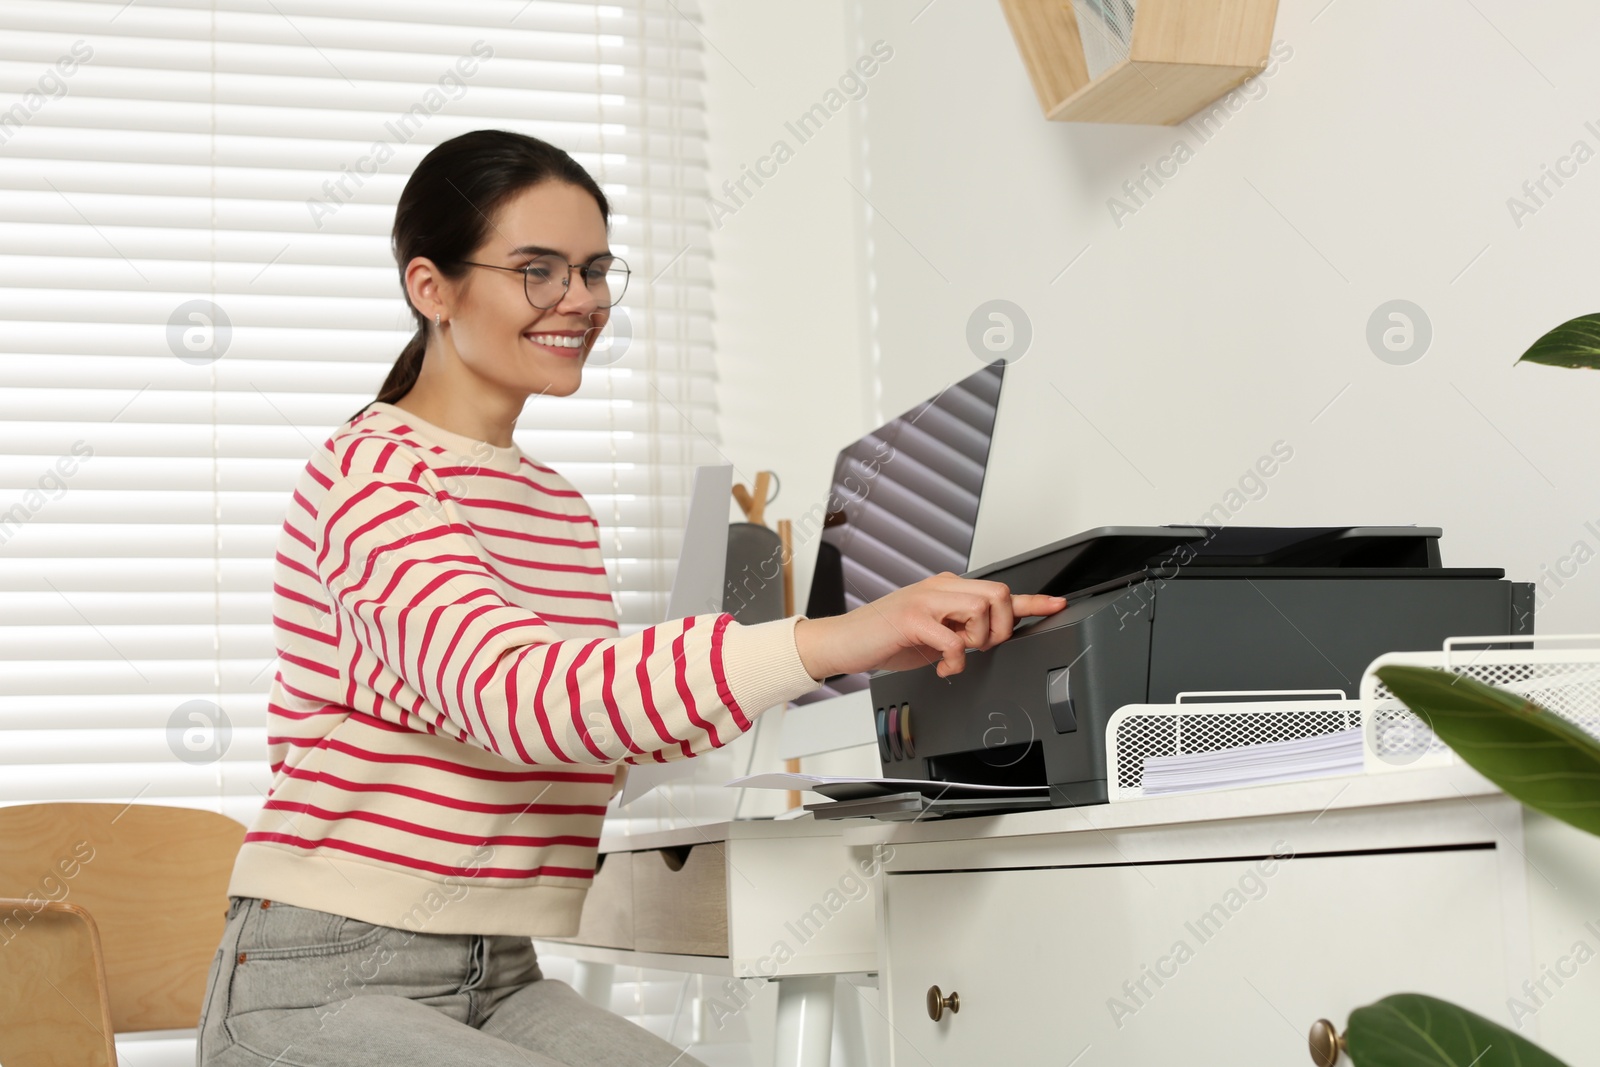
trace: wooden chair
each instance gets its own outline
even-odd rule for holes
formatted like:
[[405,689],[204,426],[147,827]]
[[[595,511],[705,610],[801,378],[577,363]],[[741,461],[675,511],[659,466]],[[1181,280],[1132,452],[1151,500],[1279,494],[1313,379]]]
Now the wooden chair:
[[147,805],[48,803],[0,808],[0,1064],[11,1067],[117,1067],[113,1033],[194,1028],[198,1021],[207,973],[221,937],[227,907],[226,886],[246,828],[229,817],[203,810]]

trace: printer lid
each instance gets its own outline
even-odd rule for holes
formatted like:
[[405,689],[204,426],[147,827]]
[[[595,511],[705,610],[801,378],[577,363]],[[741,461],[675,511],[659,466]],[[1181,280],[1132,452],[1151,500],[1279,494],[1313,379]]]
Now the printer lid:
[[1096,528],[968,572],[964,577],[1001,581],[1015,590],[1065,596],[1119,580],[1132,581],[1154,572],[1169,573],[1187,568],[1235,568],[1442,569],[1438,545],[1443,530],[1436,527],[1253,527],[1161,526]]

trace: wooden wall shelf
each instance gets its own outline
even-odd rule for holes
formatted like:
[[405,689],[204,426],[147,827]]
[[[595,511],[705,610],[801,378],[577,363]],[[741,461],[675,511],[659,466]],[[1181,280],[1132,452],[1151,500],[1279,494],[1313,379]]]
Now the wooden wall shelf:
[[[1002,7],[1047,119],[1059,121],[1176,125],[1266,67],[1278,0],[1001,0]],[[1092,8],[1099,5],[1134,14],[1126,46],[1101,24],[1080,27],[1076,7]],[[1084,39],[1089,38],[1089,55],[1118,57],[1092,77]]]

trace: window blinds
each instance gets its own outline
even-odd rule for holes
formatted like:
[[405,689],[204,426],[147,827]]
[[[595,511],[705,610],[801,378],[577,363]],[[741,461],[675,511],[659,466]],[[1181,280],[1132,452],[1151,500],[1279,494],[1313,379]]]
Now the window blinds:
[[594,360],[576,397],[529,401],[515,437],[525,452],[567,474],[595,507],[626,633],[662,617],[694,464],[718,461],[710,323],[701,43],[687,0],[628,0],[610,5],[512,0],[105,0],[8,0],[0,6],[0,804],[59,798],[206,805],[248,821],[266,792],[265,703],[275,664],[269,609],[273,551],[296,475],[332,429],[372,398],[412,328],[387,245],[394,203],[410,170],[435,143],[486,126],[530,133],[567,148],[602,184],[614,203],[613,245],[635,270],[609,353]]

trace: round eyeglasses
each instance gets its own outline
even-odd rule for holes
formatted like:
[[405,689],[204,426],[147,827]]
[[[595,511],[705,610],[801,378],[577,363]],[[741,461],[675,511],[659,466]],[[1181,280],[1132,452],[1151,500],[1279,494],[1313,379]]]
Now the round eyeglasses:
[[561,256],[548,254],[537,256],[522,267],[507,267],[472,261],[460,261],[467,265],[523,274],[525,296],[531,306],[543,310],[554,307],[562,301],[568,292],[573,271],[580,272],[585,286],[600,308],[609,308],[618,303],[626,290],[631,272],[624,261],[614,256],[601,256],[586,264],[570,264]]

